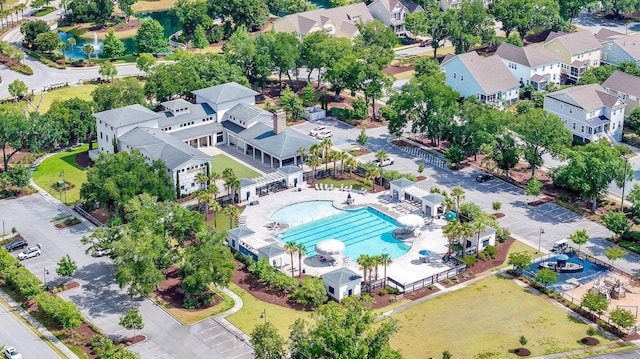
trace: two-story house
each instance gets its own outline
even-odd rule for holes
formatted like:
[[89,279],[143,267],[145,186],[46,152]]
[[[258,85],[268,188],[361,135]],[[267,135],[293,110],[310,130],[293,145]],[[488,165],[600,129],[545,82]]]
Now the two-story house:
[[499,57],[495,56],[485,57],[480,56],[474,51],[457,55],[447,55],[441,63],[441,67],[444,68],[446,76],[446,84],[450,86],[460,93],[462,97],[467,97],[471,96],[475,97],[484,103],[498,107],[515,102],[518,98],[520,84]]
[[195,179],[197,173],[205,171],[212,158],[198,149],[215,146],[226,145],[271,167],[279,168],[289,165],[297,165],[299,159],[298,148],[308,148],[318,141],[286,125],[286,116],[282,113],[273,114],[255,106],[255,96],[259,93],[236,83],[228,83],[191,92],[195,97],[195,103],[180,99],[163,102],[161,111],[154,112],[140,105],[133,105],[101,112],[94,114],[98,139],[98,148],[89,154],[93,159],[99,152],[112,153],[119,151],[137,149],[151,162],[160,159],[164,161],[175,185],[179,188],[181,194],[187,194],[198,189]]
[[359,22],[368,22],[374,19],[367,7],[364,3],[356,3],[350,5],[326,9],[319,9],[295,14],[291,14],[276,20],[273,24],[274,31],[281,32],[294,33],[301,40],[306,35],[315,31],[326,31],[333,36],[353,39],[359,32],[356,25]]
[[601,51],[601,44],[596,37],[587,31],[580,31],[571,33],[551,32],[545,41],[543,47],[553,53],[561,59],[562,63],[562,75],[561,84],[577,82],[585,71],[591,67],[596,67],[600,65]]
[[367,7],[374,18],[383,21],[385,25],[391,27],[398,36],[406,36],[411,38],[415,37],[405,29],[405,17],[409,14],[417,13],[423,11],[423,8],[415,2],[411,0],[376,0]]
[[602,62],[605,63],[617,66],[624,61],[630,61],[640,66],[640,33],[630,35],[613,37],[602,43]]
[[640,77],[639,77],[619,71],[615,71],[601,86],[609,93],[616,96],[625,102],[625,116],[627,116],[636,108],[640,106]]
[[559,57],[540,46],[535,45],[523,47],[519,47],[508,43],[502,43],[498,48],[494,56],[498,56],[517,80],[519,81],[521,88],[531,84],[535,90],[544,91],[549,83],[557,85],[560,83],[561,67],[562,63]]
[[544,109],[558,116],[572,133],[574,138],[585,143],[594,142],[604,138],[612,142],[621,141],[623,132],[625,103],[616,96],[608,93],[603,87],[597,84],[577,86],[546,94],[544,100]]

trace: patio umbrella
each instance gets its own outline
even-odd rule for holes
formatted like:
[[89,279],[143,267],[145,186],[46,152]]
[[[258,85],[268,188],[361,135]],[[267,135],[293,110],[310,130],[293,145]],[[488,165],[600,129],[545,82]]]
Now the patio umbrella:
[[568,256],[564,254],[561,254],[557,256],[556,257],[557,260],[561,260],[565,261],[569,259],[569,257]]
[[420,250],[419,253],[421,256],[428,256],[432,253],[428,250],[424,249],[425,250]]
[[457,218],[457,214],[455,212],[451,211],[450,211],[445,215],[445,219],[448,221],[451,221]]
[[400,226],[407,229],[413,229],[421,227],[424,223],[424,219],[420,216],[415,214],[409,214],[397,218],[397,221]]
[[321,255],[337,255],[343,253],[345,249],[345,245],[342,241],[335,239],[326,239],[317,243],[315,247],[316,252]]

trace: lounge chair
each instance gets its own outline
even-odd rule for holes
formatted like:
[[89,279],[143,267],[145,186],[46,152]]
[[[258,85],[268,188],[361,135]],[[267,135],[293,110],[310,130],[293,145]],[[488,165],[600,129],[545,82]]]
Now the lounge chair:
[[334,188],[334,186],[333,182],[330,186],[330,187],[331,192]]
[[315,186],[315,190],[318,191],[319,189],[318,183],[316,183]]
[[353,187],[353,185],[350,185],[348,189],[349,192],[351,192]]
[[344,184],[341,184],[340,189],[338,190],[343,191],[344,189]]
[[324,187],[325,192],[327,189],[328,191],[328,185],[326,184],[323,185]]

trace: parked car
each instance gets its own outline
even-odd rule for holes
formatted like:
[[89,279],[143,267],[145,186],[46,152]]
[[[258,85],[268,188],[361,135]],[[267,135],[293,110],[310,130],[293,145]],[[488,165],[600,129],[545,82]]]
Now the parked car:
[[18,254],[18,258],[19,260],[23,260],[41,255],[42,254],[41,250],[41,246],[39,243],[38,245],[29,247],[27,248],[23,251]]
[[9,346],[5,346],[3,351],[5,359],[22,359],[22,355],[13,347]]
[[4,246],[5,249],[10,252],[11,251],[24,248],[28,246],[28,242],[23,238],[21,237],[12,241]]
[[319,126],[314,128],[310,131],[309,135],[315,137],[322,131],[324,131],[327,129],[326,126]]
[[428,39],[424,41],[423,41],[418,45],[421,47],[427,47],[432,45],[432,39]]
[[372,162],[375,163],[378,167],[382,167],[389,166],[394,164],[394,159],[390,157],[387,157],[387,158],[381,161],[377,159],[376,159]]
[[476,177],[476,181],[481,182],[485,182],[493,179],[494,178],[492,175],[486,174],[482,174],[477,176]]
[[320,131],[316,136],[317,139],[320,140],[324,139],[325,138],[329,138],[333,136],[333,132],[330,130],[322,130],[324,131]]

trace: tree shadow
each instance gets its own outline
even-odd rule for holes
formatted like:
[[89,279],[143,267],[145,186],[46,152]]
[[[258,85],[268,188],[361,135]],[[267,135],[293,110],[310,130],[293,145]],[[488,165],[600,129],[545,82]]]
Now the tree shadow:
[[60,158],[61,160],[75,168],[79,170],[83,171],[86,169],[77,163],[76,164],[75,157],[79,154],[69,154],[69,155],[61,157]]

